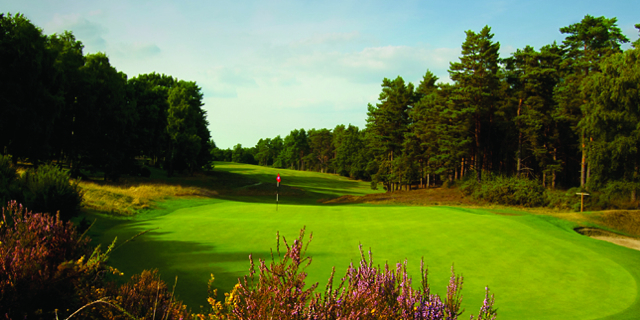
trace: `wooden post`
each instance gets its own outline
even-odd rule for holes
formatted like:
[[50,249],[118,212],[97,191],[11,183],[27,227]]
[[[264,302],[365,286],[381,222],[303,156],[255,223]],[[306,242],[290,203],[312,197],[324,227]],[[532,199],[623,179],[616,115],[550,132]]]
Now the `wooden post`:
[[580,193],[576,193],[577,195],[581,195],[581,208],[580,212],[583,212],[584,204],[584,195],[589,196],[590,194],[582,192]]

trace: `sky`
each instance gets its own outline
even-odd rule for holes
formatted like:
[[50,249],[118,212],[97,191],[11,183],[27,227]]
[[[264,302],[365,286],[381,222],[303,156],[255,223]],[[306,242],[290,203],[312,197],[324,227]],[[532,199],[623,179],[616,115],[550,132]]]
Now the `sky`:
[[429,69],[443,82],[449,82],[448,63],[458,61],[467,30],[478,32],[487,24],[491,28],[495,41],[500,43],[501,57],[507,57],[517,49],[530,45],[536,48],[565,39],[558,29],[581,21],[586,14],[618,19],[617,25],[632,42],[639,37],[634,25],[640,23],[640,1],[521,1],[352,1],[348,0],[298,1],[132,1],[0,0],[0,13],[23,14],[48,35],[69,30],[84,44],[84,54],[105,52],[114,67],[131,77],[152,72],[168,74],[182,80],[195,81],[202,89],[212,137],[219,148],[231,148],[239,143],[244,147],[252,147],[262,138],[285,137],[293,129],[332,128],[340,124],[366,127],[367,104],[377,104],[383,79],[400,77],[417,85]]

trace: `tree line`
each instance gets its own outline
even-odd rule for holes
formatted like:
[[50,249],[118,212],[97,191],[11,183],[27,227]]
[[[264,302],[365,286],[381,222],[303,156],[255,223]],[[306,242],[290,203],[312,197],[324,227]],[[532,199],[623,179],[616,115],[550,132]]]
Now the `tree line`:
[[203,108],[201,88],[194,82],[181,80],[162,74],[155,73],[140,75],[131,79],[111,65],[105,53],[83,54],[83,43],[70,32],[48,36],[21,14],[0,14],[0,154],[11,155],[14,162],[21,160],[36,164],[53,161],[70,166],[72,176],[79,176],[81,168],[103,172],[105,179],[115,180],[122,173],[139,174],[141,161],[164,168],[170,175],[177,171],[193,172],[210,162],[210,136],[206,112]]
[[302,170],[313,170],[336,173],[354,178],[373,181],[372,187],[381,183],[388,192],[416,186],[426,187],[436,179],[453,181],[472,176],[480,183],[484,176],[495,174],[535,179],[548,188],[579,186],[584,189],[610,189],[625,193],[634,201],[640,185],[640,40],[633,43],[632,48],[623,52],[621,45],[630,42],[616,25],[618,19],[586,15],[580,22],[559,29],[566,36],[562,44],[551,43],[537,50],[530,46],[516,50],[507,58],[499,58],[500,43],[494,40],[489,25],[478,32],[467,31],[459,61],[450,63],[449,73],[452,83],[439,83],[437,77],[428,70],[417,87],[401,78],[383,79],[379,102],[368,107],[366,128],[339,125],[333,129],[295,129],[286,138],[261,139],[253,148],[244,148],[238,144],[232,149],[212,151],[214,159],[250,163]]

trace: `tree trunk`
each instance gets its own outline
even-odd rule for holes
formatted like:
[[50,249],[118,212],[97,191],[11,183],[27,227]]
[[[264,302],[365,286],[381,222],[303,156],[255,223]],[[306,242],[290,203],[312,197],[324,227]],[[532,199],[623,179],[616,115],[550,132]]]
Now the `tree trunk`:
[[[552,189],[555,189],[556,187],[556,182],[557,174],[555,168],[552,173]],[[557,148],[554,148],[553,158],[554,160],[554,164],[557,164]]]
[[[522,151],[522,130],[518,124],[519,137],[518,138],[517,163],[517,169],[516,176],[520,178],[521,172]],[[522,98],[520,98],[519,101],[517,112],[517,116],[519,117],[520,115],[522,103]]]
[[476,112],[475,119],[476,120],[475,133],[476,155],[475,154],[476,162],[476,178],[478,183],[480,183],[482,174],[481,174],[483,162],[482,164],[482,155],[480,137],[481,129],[481,125],[479,112]]
[[[636,165],[634,169],[633,182],[634,183],[638,182],[637,181],[638,176],[639,172],[639,167],[638,162],[640,162],[640,160],[636,159]],[[631,195],[631,201],[634,202],[637,200],[637,187],[635,184],[632,188]]]
[[[590,176],[591,168],[590,164],[587,162],[586,164],[587,168],[586,179],[585,183],[588,184],[590,180]],[[588,146],[592,146],[592,143],[593,139],[594,138],[590,137],[590,145]]]
[[581,152],[582,150],[581,167],[581,172],[580,187],[583,188],[584,188],[585,182],[586,168],[586,159],[585,142],[585,138],[583,133],[582,138],[582,147]]

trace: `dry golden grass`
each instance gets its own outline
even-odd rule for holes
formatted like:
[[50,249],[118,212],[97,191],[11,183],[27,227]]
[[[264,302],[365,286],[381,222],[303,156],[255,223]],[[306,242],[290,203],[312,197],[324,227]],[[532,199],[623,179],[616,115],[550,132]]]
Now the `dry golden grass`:
[[595,225],[610,230],[622,233],[634,237],[640,238],[640,210],[612,210],[582,213],[578,212],[561,212],[548,209],[534,208],[536,209],[529,209],[528,211],[535,214],[540,214],[552,216],[577,223],[579,225],[584,226]]
[[640,237],[640,210],[612,210],[608,211],[602,211],[596,216],[592,218],[594,222],[612,229],[621,231],[631,236]]
[[118,183],[119,184],[88,181],[84,181],[79,184],[84,193],[84,198],[83,203],[84,207],[99,211],[123,215],[132,215],[142,210],[148,209],[153,207],[153,202],[173,197],[189,196],[198,197],[202,196],[206,197],[218,194],[214,191],[197,187],[176,185],[155,181],[142,182],[138,181]]
[[325,203],[335,204],[354,203],[387,204],[397,204],[423,206],[441,205],[462,206],[476,206],[478,203],[469,197],[465,196],[458,188],[430,188],[428,189],[420,189],[409,191],[398,191],[390,193],[384,193],[370,194],[363,196],[355,196],[347,195],[334,199],[323,201]]

